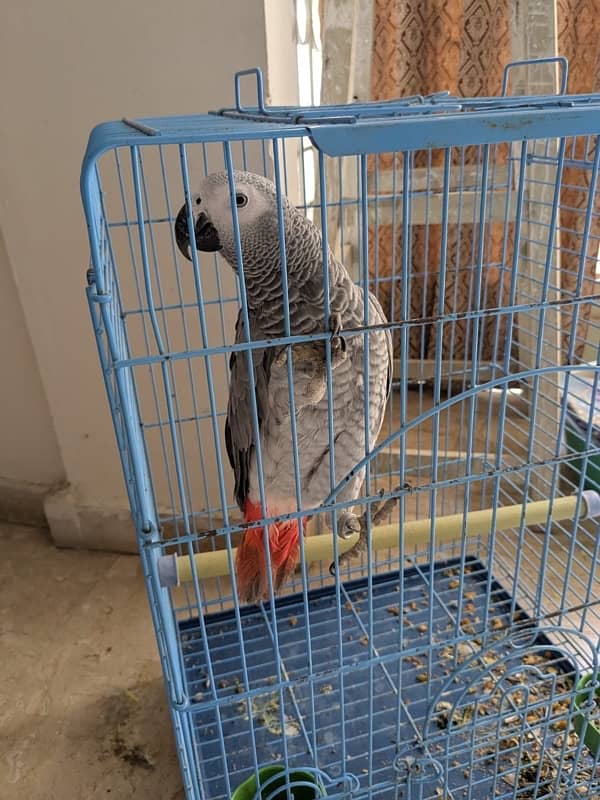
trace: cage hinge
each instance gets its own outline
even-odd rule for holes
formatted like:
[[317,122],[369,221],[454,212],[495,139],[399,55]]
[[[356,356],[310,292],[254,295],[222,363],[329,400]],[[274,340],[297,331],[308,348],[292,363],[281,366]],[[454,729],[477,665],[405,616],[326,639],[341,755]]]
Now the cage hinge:
[[100,304],[104,304],[112,302],[113,297],[112,293],[101,293],[95,292],[90,295],[92,301]]

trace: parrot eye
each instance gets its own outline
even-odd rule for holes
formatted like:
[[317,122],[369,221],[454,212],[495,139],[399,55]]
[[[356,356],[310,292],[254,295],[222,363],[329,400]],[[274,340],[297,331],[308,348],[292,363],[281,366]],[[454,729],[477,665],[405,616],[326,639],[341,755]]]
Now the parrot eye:
[[246,206],[248,202],[248,200],[247,196],[241,193],[237,193],[239,194],[236,194],[236,204],[238,208],[242,208]]
[[201,203],[201,198],[198,196],[195,201],[197,205],[200,205]]

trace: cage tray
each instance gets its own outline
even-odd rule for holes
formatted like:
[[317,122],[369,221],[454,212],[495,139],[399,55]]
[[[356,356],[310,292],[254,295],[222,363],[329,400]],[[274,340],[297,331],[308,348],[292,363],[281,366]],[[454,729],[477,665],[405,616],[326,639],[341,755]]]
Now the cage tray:
[[[372,577],[372,615],[368,613],[366,578],[343,584],[339,602],[334,586],[309,591],[307,607],[301,594],[277,599],[275,611],[268,604],[240,609],[238,622],[233,610],[179,623],[196,756],[202,767],[204,797],[223,800],[252,772],[255,758],[259,764],[286,760],[294,768],[318,764],[332,779],[350,773],[359,779],[368,797],[408,797],[404,771],[412,759],[418,759],[424,771],[419,798],[468,798],[513,797],[517,781],[519,797],[561,797],[556,790],[566,777],[559,736],[569,736],[568,709],[553,722],[544,718],[549,706],[560,705],[560,695],[570,700],[574,665],[549,641],[477,558],[467,558],[461,579],[459,558],[407,568],[401,577],[398,572]],[[510,621],[528,634],[528,648],[516,648],[505,638]],[[516,692],[530,679],[536,686],[520,710]],[[445,777],[440,776],[432,759],[449,767]],[[539,756],[518,756],[524,745]],[[512,677],[499,688],[498,672]],[[342,789],[331,789],[333,796],[346,796]],[[483,706],[486,693],[491,697],[489,707]],[[460,581],[463,601],[458,608]],[[209,647],[203,646],[202,626]],[[222,774],[226,758],[228,777]]]

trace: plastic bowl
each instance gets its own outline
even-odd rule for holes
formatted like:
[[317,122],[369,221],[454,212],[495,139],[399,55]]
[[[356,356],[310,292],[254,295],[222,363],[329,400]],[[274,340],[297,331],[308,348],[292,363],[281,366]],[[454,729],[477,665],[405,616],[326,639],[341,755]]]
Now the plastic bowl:
[[[586,430],[572,413],[567,413],[567,423],[565,426],[565,436],[567,448],[574,454],[579,453],[583,453],[586,449]],[[589,455],[585,469],[584,480],[584,488],[598,491],[600,486],[600,455]],[[578,480],[584,468],[584,457],[573,459],[569,461],[569,466],[575,473]],[[594,430],[591,441],[591,447],[599,447],[600,445],[596,431]]]
[[[586,725],[585,715],[580,713],[573,716],[573,726],[577,733],[582,739],[595,759],[600,754],[600,721],[596,722],[589,721]],[[579,709],[588,701],[591,691],[587,684],[593,679],[593,674],[587,674],[581,678],[577,685],[577,693],[575,699],[575,706]],[[595,697],[600,697],[600,686],[595,689]]]
[[286,774],[286,768],[280,764],[262,766],[258,771],[259,782],[258,787],[255,773],[235,789],[230,800],[254,800],[255,797],[259,797],[263,800],[288,800],[288,788],[294,800],[316,800],[327,796],[323,784],[313,772],[295,769]]

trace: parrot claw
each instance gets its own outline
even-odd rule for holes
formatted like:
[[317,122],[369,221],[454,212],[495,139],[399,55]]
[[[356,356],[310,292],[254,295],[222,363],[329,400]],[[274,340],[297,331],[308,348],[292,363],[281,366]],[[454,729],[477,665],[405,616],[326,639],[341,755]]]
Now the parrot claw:
[[347,343],[345,338],[338,335],[342,330],[342,325],[341,316],[338,312],[330,316],[330,330],[332,334],[331,345],[332,369],[336,369],[339,364],[346,360],[347,354]]
[[346,344],[344,337],[338,337],[331,340],[331,359],[332,369],[335,370],[339,365],[345,361],[347,357]]
[[351,538],[355,534],[360,533],[361,527],[361,523],[358,517],[351,512],[343,512],[338,516],[337,535],[344,540]]
[[287,347],[282,347],[276,354],[273,359],[273,364],[278,367],[286,366],[287,362]]
[[340,556],[337,563],[333,562],[329,567],[329,571],[332,576],[335,576],[337,569],[367,549],[368,543],[368,537],[366,515],[357,516],[351,512],[342,512],[339,517],[337,531],[339,537],[343,539],[347,539],[358,533],[358,538],[351,548]]
[[330,315],[329,324],[330,330],[334,338],[338,336],[342,329],[342,321],[341,314],[337,313],[337,312]]

